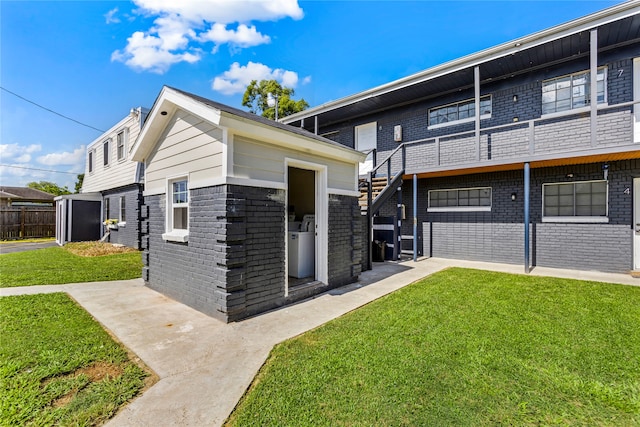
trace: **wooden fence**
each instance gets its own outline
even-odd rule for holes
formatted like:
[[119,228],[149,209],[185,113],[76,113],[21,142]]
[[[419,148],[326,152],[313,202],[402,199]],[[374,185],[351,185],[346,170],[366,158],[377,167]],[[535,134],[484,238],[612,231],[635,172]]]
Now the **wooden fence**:
[[22,207],[20,208],[4,208],[0,209],[0,240],[11,240],[48,237],[55,237],[56,217],[56,208],[38,209]]

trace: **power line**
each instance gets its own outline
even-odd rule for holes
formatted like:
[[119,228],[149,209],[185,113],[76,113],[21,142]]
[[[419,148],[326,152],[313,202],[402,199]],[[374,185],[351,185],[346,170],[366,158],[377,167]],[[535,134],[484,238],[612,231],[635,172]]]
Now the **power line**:
[[9,90],[1,86],[0,85],[0,89],[1,89],[25,101],[45,110],[64,118],[86,127],[93,129],[102,133],[106,132],[99,129],[81,122],[50,109],[39,104]]
[[49,172],[53,173],[68,174],[77,175],[80,173],[74,172],[67,172],[61,171],[51,170],[36,168],[21,166],[2,164],[0,164],[1,167],[7,167],[21,169],[31,170]]

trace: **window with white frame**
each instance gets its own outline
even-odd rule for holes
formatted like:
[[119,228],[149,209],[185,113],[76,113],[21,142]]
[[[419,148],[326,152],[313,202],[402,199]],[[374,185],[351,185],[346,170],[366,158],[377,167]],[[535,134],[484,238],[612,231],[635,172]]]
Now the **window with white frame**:
[[188,179],[184,177],[168,181],[167,204],[166,233],[162,235],[165,240],[184,242],[188,241],[189,209]]
[[428,211],[432,212],[459,211],[490,211],[492,204],[492,187],[479,187],[477,188],[443,189],[444,190],[429,190],[428,195]]
[[116,143],[117,157],[118,161],[121,161],[125,159],[126,155],[126,130],[124,129],[118,133],[116,137]]
[[103,216],[103,220],[105,220],[105,221],[109,219],[110,207],[110,202],[109,204],[110,199],[106,197],[105,197],[103,201],[103,207],[104,211]]
[[[548,114],[580,108],[586,107],[591,104],[590,84],[590,71],[584,71],[542,81],[542,114]],[[597,70],[597,103],[607,103],[606,91],[607,81],[607,68],[603,67]]]
[[103,163],[104,167],[109,165],[110,155],[110,140],[106,140],[103,144]]
[[123,194],[119,199],[119,210],[120,214],[119,217],[119,223],[126,223],[126,198]]
[[[429,128],[447,126],[473,121],[475,118],[475,99],[469,99],[463,101],[433,108],[429,110],[428,124]],[[480,119],[490,118],[492,113],[492,101],[490,95],[480,97]]]
[[585,181],[565,183],[555,183],[543,184],[543,221],[569,221],[606,222],[608,213],[608,182],[605,180],[595,180],[593,181]]
[[94,169],[94,162],[95,154],[94,150],[90,150],[88,154],[88,171],[89,173],[93,173]]

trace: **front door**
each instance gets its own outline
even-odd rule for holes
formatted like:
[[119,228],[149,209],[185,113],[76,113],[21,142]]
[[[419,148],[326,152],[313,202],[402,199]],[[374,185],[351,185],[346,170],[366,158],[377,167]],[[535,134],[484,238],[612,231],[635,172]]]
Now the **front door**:
[[634,178],[634,188],[633,201],[634,205],[633,220],[634,230],[633,237],[634,241],[633,245],[634,249],[634,270],[640,270],[640,178]]

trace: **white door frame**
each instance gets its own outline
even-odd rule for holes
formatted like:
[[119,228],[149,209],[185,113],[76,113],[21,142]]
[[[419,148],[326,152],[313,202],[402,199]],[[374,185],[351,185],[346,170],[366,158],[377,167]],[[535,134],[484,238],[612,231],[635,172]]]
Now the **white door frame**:
[[632,226],[633,230],[633,270],[640,270],[640,178],[633,178],[633,222]]
[[293,167],[301,169],[310,170],[315,172],[315,225],[316,229],[315,250],[315,280],[319,281],[325,284],[328,284],[328,201],[327,166],[297,159],[285,158],[285,231],[284,235],[285,245],[285,296],[289,295],[288,268],[288,236],[287,223],[288,217],[289,167]]

